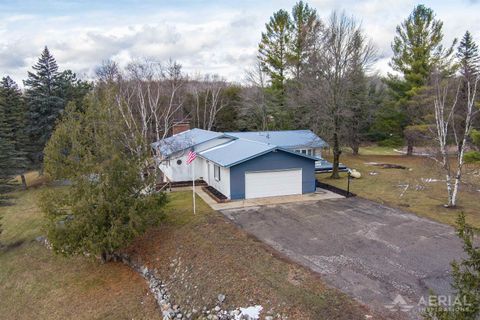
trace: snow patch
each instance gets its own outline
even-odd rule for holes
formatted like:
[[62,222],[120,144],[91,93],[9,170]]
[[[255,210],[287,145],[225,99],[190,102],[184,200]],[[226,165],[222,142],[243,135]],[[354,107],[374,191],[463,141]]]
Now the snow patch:
[[241,317],[247,317],[247,319],[255,320],[259,319],[260,315],[260,313],[263,309],[264,308],[260,305],[254,305],[256,306],[252,306],[245,308],[240,308],[240,314],[235,317],[236,320],[239,320],[243,318]]
[[446,181],[444,180],[432,178],[421,178],[421,181],[425,183],[440,182],[444,181],[442,182]]

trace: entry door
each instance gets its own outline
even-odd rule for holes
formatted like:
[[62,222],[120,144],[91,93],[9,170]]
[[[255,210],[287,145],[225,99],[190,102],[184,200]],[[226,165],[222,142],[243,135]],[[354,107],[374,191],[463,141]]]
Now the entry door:
[[302,169],[290,169],[288,170],[262,171],[252,172],[245,172],[245,199],[264,197],[275,196],[302,194]]

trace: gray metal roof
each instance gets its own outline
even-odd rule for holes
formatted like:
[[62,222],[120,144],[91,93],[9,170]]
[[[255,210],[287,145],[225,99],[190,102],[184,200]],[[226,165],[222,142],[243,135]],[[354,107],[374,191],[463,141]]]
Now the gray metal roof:
[[264,143],[290,149],[294,148],[307,147],[315,148],[328,147],[327,143],[310,130],[287,130],[283,131],[270,131],[248,132],[228,132],[224,134],[235,137]]
[[243,139],[237,139],[212,148],[199,153],[200,156],[217,164],[224,167],[231,167],[238,164],[257,157],[272,151],[277,150],[290,153],[296,156],[307,158],[313,160],[319,160],[318,158],[295,152],[293,152],[277,146],[255,141]]
[[225,135],[222,133],[216,132],[195,128],[194,128],[153,143],[150,145],[155,149],[159,150],[162,155],[167,156],[179,151],[185,150],[194,146]]

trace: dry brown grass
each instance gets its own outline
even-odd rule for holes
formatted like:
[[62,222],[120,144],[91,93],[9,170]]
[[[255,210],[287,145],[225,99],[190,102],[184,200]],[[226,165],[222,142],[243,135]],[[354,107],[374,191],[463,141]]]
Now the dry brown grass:
[[[83,257],[66,258],[54,254],[33,239],[42,234],[43,216],[35,203],[40,190],[32,189],[28,191],[15,193],[13,206],[0,207],[4,231],[0,236],[0,293],[0,318],[7,319],[161,319],[154,300],[148,293],[148,289],[143,279],[128,267],[117,263],[101,264],[89,258]],[[38,181],[32,181],[34,185]]]
[[[351,180],[351,191],[362,197],[415,213],[415,214],[433,219],[443,223],[454,225],[458,213],[462,211],[466,213],[467,221],[480,228],[480,167],[470,165],[465,168],[464,181],[461,187],[458,199],[458,207],[454,209],[443,207],[447,200],[446,186],[443,173],[431,159],[417,156],[409,157],[402,155],[379,155],[370,149],[362,150],[360,156],[353,156],[347,153],[342,155],[341,161],[349,167],[354,168],[362,173],[362,178]],[[346,189],[347,184],[346,174],[342,174],[342,179],[338,180],[330,179],[328,174],[318,174],[317,177],[323,182]],[[404,165],[408,170],[396,169],[385,169],[367,163],[371,162]],[[427,180],[434,179],[439,181]]]
[[368,311],[337,290],[327,287],[317,275],[310,271],[286,260],[271,249],[236,227],[219,213],[212,210],[199,198],[197,215],[193,215],[191,209],[191,192],[177,192],[171,194],[171,203],[169,211],[169,222],[160,228],[151,231],[137,241],[128,251],[151,267],[157,269],[164,279],[168,280],[169,289],[177,303],[188,309],[200,309],[205,306],[214,308],[218,293],[226,294],[226,307],[244,307],[255,304],[261,304],[265,311],[275,315],[279,313],[285,315],[290,319],[364,319]]

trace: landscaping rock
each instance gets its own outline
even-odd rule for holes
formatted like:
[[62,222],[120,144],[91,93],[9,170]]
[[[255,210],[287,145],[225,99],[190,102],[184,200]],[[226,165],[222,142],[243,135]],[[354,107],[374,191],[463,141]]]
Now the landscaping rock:
[[[124,254],[118,254],[114,256],[117,261],[121,261],[125,264],[129,266],[141,275],[147,282],[148,286],[158,305],[164,320],[181,319],[190,319],[199,311],[194,308],[189,313],[188,310],[184,310],[177,304],[173,304],[170,300],[170,295],[166,284],[156,277],[157,272],[155,269],[151,270],[145,266],[138,262],[134,261]],[[206,316],[207,317],[199,317],[202,319],[219,320],[258,320],[257,316],[252,317],[248,315],[250,309],[258,309],[258,313],[261,309],[261,306],[254,306],[246,308],[234,309],[230,311],[224,310],[217,304],[213,309],[210,310],[205,306],[201,309]],[[218,303],[223,303],[226,298],[224,294],[219,294],[217,297]],[[178,272],[178,267],[182,262],[174,260],[177,265],[175,272]],[[41,241],[40,239],[36,241]]]

